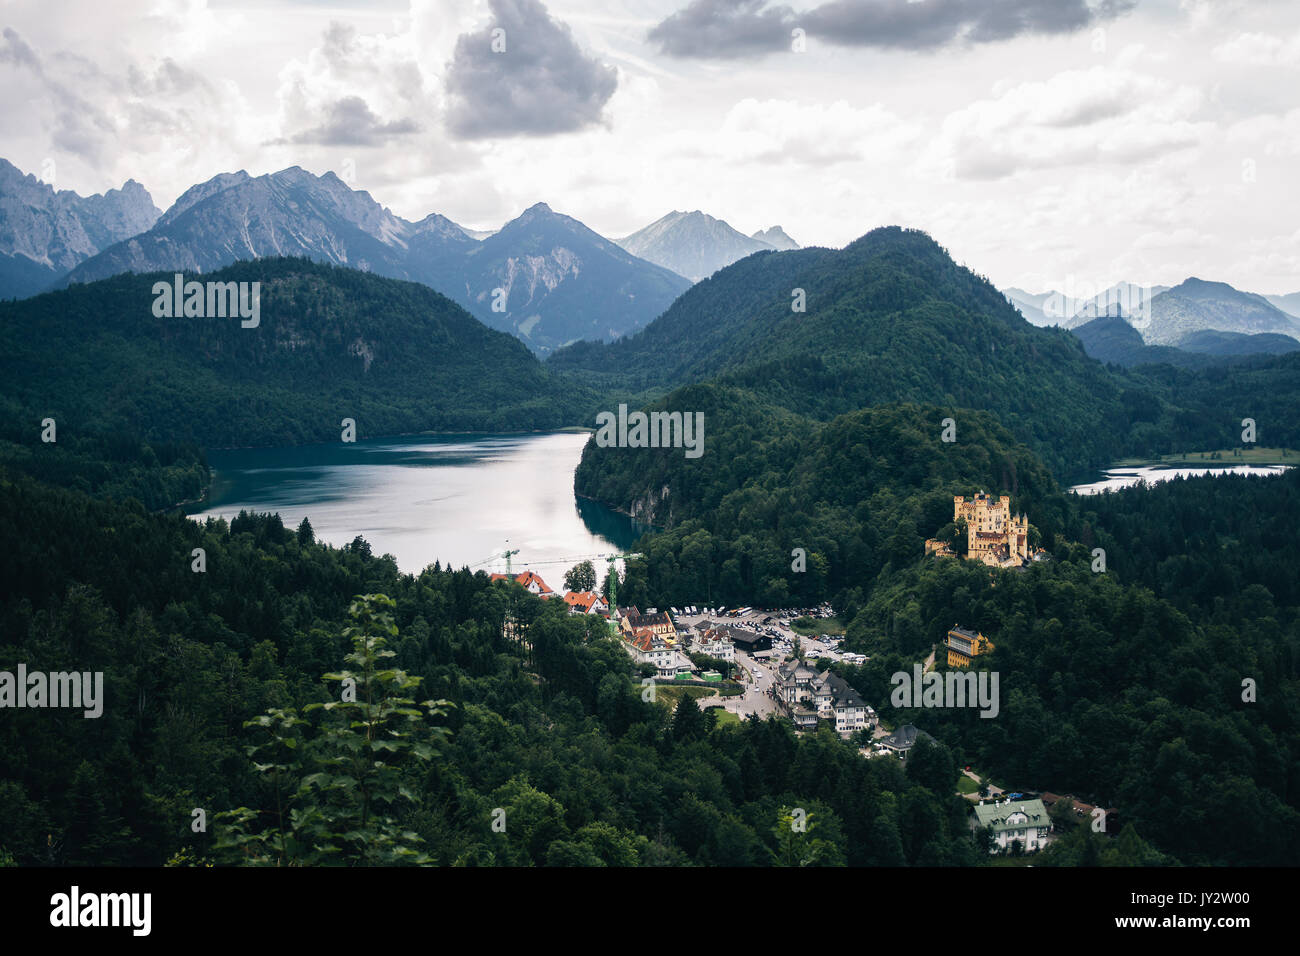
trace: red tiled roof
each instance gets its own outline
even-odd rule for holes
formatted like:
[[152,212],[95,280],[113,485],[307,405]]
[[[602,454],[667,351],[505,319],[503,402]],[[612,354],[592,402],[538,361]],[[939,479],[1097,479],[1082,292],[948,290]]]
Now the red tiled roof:
[[593,592],[573,592],[571,591],[564,594],[564,599],[569,605],[588,613],[596,603],[601,602],[600,596]]
[[[530,584],[534,582],[538,585],[540,592],[544,594],[552,591],[541,578],[534,572],[530,570],[521,573],[515,576],[515,581],[525,587],[529,587]],[[507,579],[507,575],[499,573],[493,573],[489,578],[494,581]]]

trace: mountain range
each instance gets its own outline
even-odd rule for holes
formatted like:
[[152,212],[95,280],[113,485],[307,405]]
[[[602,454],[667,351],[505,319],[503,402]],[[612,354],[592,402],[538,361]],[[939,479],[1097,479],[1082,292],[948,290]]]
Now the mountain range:
[[738,260],[758,251],[795,249],[800,247],[777,225],[747,236],[723,221],[696,210],[690,212],[674,211],[636,232],[617,241],[620,246],[637,256],[667,268],[694,281],[703,279]]
[[161,214],[137,182],[97,198],[57,192],[6,163],[0,174],[0,297],[18,297],[129,272],[177,271],[205,273],[242,260],[282,256],[301,257],[428,285],[448,295],[490,327],[513,333],[540,355],[573,340],[613,338],[650,322],[691,283],[671,271],[637,258],[577,221],[538,203],[494,233],[471,231],[436,213],[411,223],[329,172],[319,177],[296,166],[256,178],[243,171],[220,174],[190,188]]
[[69,190],[59,190],[20,170],[6,160],[0,158],[0,298],[24,297],[44,290],[60,276],[108,246],[150,228],[160,215],[148,192],[139,183],[129,179],[121,188],[85,198]]
[[[1112,361],[1159,361],[1158,354],[1180,363],[1171,353],[1134,352],[1134,342],[1149,348],[1170,347],[1196,353],[1239,356],[1244,348],[1257,348],[1260,355],[1300,348],[1300,321],[1269,299],[1276,299],[1287,305],[1300,300],[1300,295],[1268,297],[1238,290],[1227,284],[1193,277],[1174,287],[1146,287],[1123,282],[1088,300],[1077,300],[1055,292],[1033,294],[1013,287],[1003,293],[1030,323],[1042,327],[1053,325],[1076,331],[1091,325],[1086,341]],[[1118,335],[1118,327],[1111,323],[1094,324],[1099,318],[1121,318],[1137,336]]]
[[256,178],[242,172],[223,174],[190,189],[147,231],[112,246],[74,267],[61,281],[62,286],[128,272],[171,270],[206,272],[242,260],[274,256],[299,256],[386,276],[420,282],[446,294],[491,327],[513,333],[540,354],[579,338],[613,338],[646,324],[690,284],[668,270],[636,258],[573,219],[553,212],[545,203],[536,204],[501,229],[481,239],[445,217],[434,213],[415,223],[398,217],[364,191],[353,190],[331,171],[319,177],[296,166]]

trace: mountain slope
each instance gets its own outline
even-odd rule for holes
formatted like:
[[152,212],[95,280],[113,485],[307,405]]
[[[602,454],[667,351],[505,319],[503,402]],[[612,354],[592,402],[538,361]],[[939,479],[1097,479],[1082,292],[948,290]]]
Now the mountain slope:
[[1270,333],[1293,336],[1300,335],[1300,322],[1280,310],[1261,296],[1240,291],[1224,283],[1191,278],[1151,299],[1149,324],[1138,326],[1146,343],[1150,345],[1178,345],[1183,338],[1195,332],[1209,330],[1247,334]]
[[[943,249],[924,233],[892,227],[874,230],[842,250],[810,249],[752,255],[693,287],[645,331],[612,345],[568,348],[551,359],[551,366],[605,374],[610,384],[628,390],[666,388],[710,378],[751,390],[763,399],[796,412],[825,418],[881,402],[910,401],[988,410],[1059,471],[1106,462],[1125,427],[1119,385],[1065,330],[1033,328],[989,282],[956,265]],[[804,290],[806,312],[793,311],[796,289]]]
[[1212,330],[1202,330],[1183,337],[1177,346],[1180,350],[1217,356],[1280,355],[1300,350],[1300,341],[1289,335],[1270,333],[1247,334]]
[[1144,364],[1166,363],[1174,366],[1196,368],[1205,366],[1211,361],[1208,356],[1195,355],[1170,346],[1152,346],[1145,344],[1140,333],[1121,316],[1102,316],[1069,329],[1082,343],[1088,355],[1100,361],[1128,367]]
[[407,238],[413,227],[372,200],[368,193],[353,191],[332,173],[317,177],[297,166],[274,173],[252,178],[245,173],[223,174],[186,192],[161,218],[153,229],[111,247],[71,271],[61,285],[92,281],[126,272],[181,271],[209,272],[237,261],[276,256],[299,256],[396,278],[418,279],[408,262]]
[[674,211],[629,236],[617,241],[619,245],[633,254],[695,281],[705,278],[720,269],[755,252],[774,248],[774,244],[757,237],[747,237],[724,222],[697,210],[690,212]]
[[155,318],[153,282],[171,282],[171,274],[123,275],[0,306],[0,373],[6,381],[5,399],[15,415],[56,418],[61,438],[95,426],[147,438],[223,447],[339,440],[342,418],[355,418],[358,436],[428,430],[524,430],[562,426],[580,420],[579,387],[557,381],[518,340],[482,325],[458,305],[424,286],[295,259],[264,259],[230,266],[207,277],[210,281],[260,282],[260,323],[245,329],[238,318]]
[[149,229],[160,214],[141,184],[129,179],[122,189],[85,197],[68,190],[55,191],[53,187],[20,170],[4,159],[0,159],[0,298],[25,297],[48,287],[57,277],[116,241]]
[[1062,324],[1062,317],[1054,314],[1049,316],[1047,303],[1059,298],[1059,293],[1052,292],[1040,293],[1031,293],[1015,287],[1011,287],[1002,291],[1009,302],[1019,310],[1025,319],[1033,325],[1043,327]]
[[1300,318],[1300,292],[1295,292],[1282,295],[1268,295],[1264,297],[1273,305],[1293,317]]
[[1046,307],[1050,310],[1056,305],[1064,306],[1056,310],[1070,316],[1060,325],[1072,329],[1100,317],[1125,317],[1133,324],[1141,327],[1149,317],[1154,298],[1169,290],[1168,286],[1144,286],[1129,282],[1120,282],[1089,299],[1064,299],[1059,303],[1049,301]]
[[[541,354],[580,339],[612,339],[649,323],[691,284],[670,270],[636,257],[571,217],[553,212],[545,203],[538,203],[466,252],[459,265],[459,283],[447,286],[447,293],[463,301],[485,324],[516,334]],[[504,290],[504,311],[493,310],[496,289]]]
[[764,230],[759,230],[752,234],[751,238],[765,243],[778,251],[786,251],[801,248],[799,244],[786,233],[780,225],[776,225]]
[[[516,334],[541,353],[582,337],[613,338],[650,321],[690,284],[684,279],[628,253],[571,218],[555,214],[541,203],[481,242],[451,220],[433,213],[415,224],[396,216],[363,191],[354,191],[331,172],[318,177],[296,166],[274,173],[252,178],[245,172],[223,174],[187,190],[150,231],[114,245],[73,269],[59,284],[64,286],[128,272],[177,271],[206,273],[237,261],[279,256],[303,257],[389,277],[421,282],[453,298],[487,324]],[[493,290],[507,289],[506,312],[493,311]]]

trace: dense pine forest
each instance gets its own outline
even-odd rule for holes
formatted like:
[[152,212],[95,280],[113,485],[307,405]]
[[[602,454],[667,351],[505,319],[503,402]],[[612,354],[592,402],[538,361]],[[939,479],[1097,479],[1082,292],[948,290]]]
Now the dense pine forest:
[[[1300,857],[1300,605],[1300,477],[1194,479],[1082,500],[1061,491],[1073,471],[1110,456],[1233,446],[1242,416],[1258,417],[1261,442],[1291,442],[1300,365],[1290,355],[1201,370],[1104,368],[1066,339],[1015,326],[977,278],[931,258],[930,240],[890,231],[850,251],[868,259],[839,276],[826,250],[752,257],[731,268],[744,277],[765,259],[807,272],[810,289],[841,289],[839,349],[765,351],[763,334],[729,319],[717,326],[716,358],[740,341],[767,364],[664,362],[664,370],[615,386],[619,368],[569,365],[579,347],[545,365],[426,288],[294,260],[239,264],[221,276],[266,283],[265,337],[245,337],[237,322],[196,326],[150,316],[147,277],[127,276],[0,308],[6,381],[0,453],[0,667],[105,672],[104,716],[12,710],[0,724],[0,862],[16,864],[975,865],[989,861],[954,785],[964,765],[1024,788],[1067,792],[1117,810],[1120,833],[1073,829],[1035,860],[1041,865],[1285,863]],[[797,736],[786,720],[727,722],[666,687],[650,700],[638,671],[601,622],[470,571],[434,565],[412,576],[360,538],[338,548],[264,513],[200,524],[176,513],[210,485],[205,447],[337,439],[339,418],[353,414],[367,435],[441,428],[524,429],[589,423],[592,411],[625,400],[628,386],[657,397],[649,407],[705,412],[707,454],[587,447],[575,490],[654,525],[627,566],[620,604],[833,604],[865,666],[832,665],[893,727],[911,721],[933,736],[906,761],[870,759],[828,730]],[[990,664],[1004,675],[1000,718],[890,706],[889,675],[921,661],[955,621],[995,637]],[[980,490],[1010,495],[1046,559],[1012,572],[922,554],[927,537],[960,542],[951,499]],[[975,349],[983,375],[933,379],[933,361],[953,339]],[[694,302],[725,303],[729,269],[686,294],[662,322]],[[970,302],[979,336],[966,335],[961,311],[919,289]],[[1041,360],[1042,389],[1026,389],[1013,369]],[[879,338],[846,352],[854,317]],[[58,441],[41,441],[43,418],[56,419]],[[787,824],[795,807],[809,814],[804,833]],[[760,297],[789,282],[783,266]]]
[[[363,540],[338,550],[315,542],[309,524],[292,531],[265,514],[205,524],[7,478],[0,499],[3,540],[3,658],[50,670],[76,667],[105,671],[107,702],[102,719],[17,711],[3,723],[1,802],[4,858],[18,864],[306,863],[370,861],[355,846],[377,847],[374,862],[429,861],[449,865],[763,865],[813,860],[822,864],[976,863],[979,858],[966,830],[964,803],[951,793],[953,755],[939,751],[937,772],[918,762],[865,761],[830,732],[800,740],[781,722],[719,728],[688,699],[676,712],[646,699],[625,654],[597,622],[478,574],[432,567],[417,576],[399,575],[391,558],[372,555]],[[370,790],[373,811],[365,817],[356,778],[329,755],[349,751],[348,720],[317,706],[335,700],[337,688],[322,678],[346,668],[352,625],[382,636],[395,656],[383,664],[421,681],[410,699],[446,702],[430,717],[382,753],[396,779]],[[391,616],[392,632],[349,614],[355,596],[380,594],[394,603],[360,602],[366,618]],[[808,811],[809,829],[800,835],[779,824],[793,806]],[[502,637],[506,616],[516,619],[526,643]],[[194,547],[206,549],[207,573],[189,570]],[[192,831],[193,810],[202,808],[211,822],[205,834]],[[493,810],[505,810],[506,833],[493,832]]]

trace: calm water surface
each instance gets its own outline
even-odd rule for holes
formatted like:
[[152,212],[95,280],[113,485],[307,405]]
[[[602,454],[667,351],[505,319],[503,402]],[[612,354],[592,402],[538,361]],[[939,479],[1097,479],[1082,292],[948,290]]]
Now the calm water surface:
[[624,515],[574,496],[573,477],[588,435],[568,433],[481,436],[415,436],[313,446],[210,452],[214,478],[209,506],[193,517],[222,516],[228,520],[243,510],[279,513],[286,527],[294,528],[307,516],[318,538],[339,547],[362,535],[376,554],[393,553],[402,571],[417,572],[435,562],[503,572],[506,547],[520,551],[512,558],[515,571],[532,568],[555,590],[563,590],[563,574],[582,559],[591,558],[603,575],[606,554],[628,550],[644,530]]
[[1290,466],[1266,465],[1243,465],[1234,466],[1200,467],[1167,467],[1149,466],[1109,469],[1104,472],[1106,477],[1095,482],[1072,486],[1069,490],[1077,494],[1088,495],[1131,486],[1139,483],[1152,484],[1178,477],[1231,474],[1279,475]]

